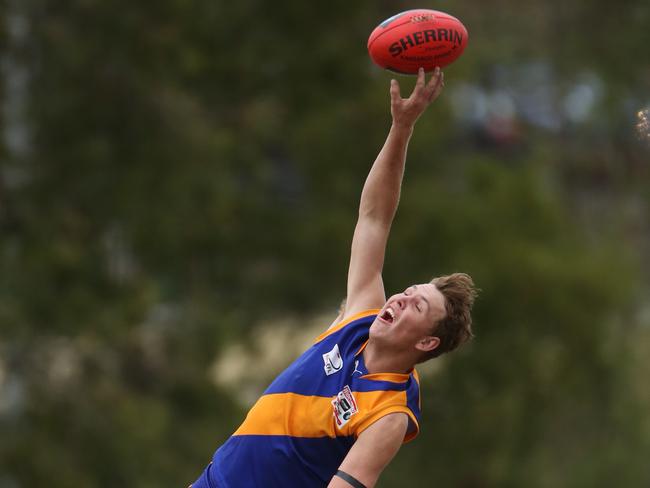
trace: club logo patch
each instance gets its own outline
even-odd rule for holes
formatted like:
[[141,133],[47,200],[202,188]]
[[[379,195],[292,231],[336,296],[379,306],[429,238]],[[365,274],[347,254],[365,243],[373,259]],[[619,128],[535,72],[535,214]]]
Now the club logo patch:
[[334,418],[338,429],[340,429],[349,421],[352,416],[358,412],[358,409],[356,401],[348,385],[346,385],[332,400]]
[[327,376],[334,374],[341,370],[343,366],[343,360],[340,353],[338,345],[336,343],[332,350],[327,353],[322,355],[324,362],[324,369]]

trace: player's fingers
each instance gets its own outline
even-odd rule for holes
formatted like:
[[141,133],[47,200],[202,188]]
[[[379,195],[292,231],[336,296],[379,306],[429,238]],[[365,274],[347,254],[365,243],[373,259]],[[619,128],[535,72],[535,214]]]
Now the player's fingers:
[[417,79],[414,90],[414,93],[419,92],[425,85],[425,74],[424,70],[421,66],[418,71]]
[[439,80],[442,74],[440,67],[436,67],[433,72],[432,76],[427,84],[426,88],[429,90],[434,90],[436,86],[439,82]]
[[444,74],[441,70],[437,79],[430,94],[429,99],[431,101],[438,97],[444,87]]
[[401,97],[399,84],[396,79],[392,79],[391,82],[390,86],[390,90],[391,100],[393,103],[399,101]]

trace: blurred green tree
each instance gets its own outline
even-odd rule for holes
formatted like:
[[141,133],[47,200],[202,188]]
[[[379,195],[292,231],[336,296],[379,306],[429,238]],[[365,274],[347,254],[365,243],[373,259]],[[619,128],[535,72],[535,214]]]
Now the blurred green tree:
[[[212,450],[233,431],[243,412],[228,392],[212,385],[206,371],[227,344],[249,338],[260,320],[289,314],[305,316],[336,306],[343,296],[348,252],[362,182],[388,127],[388,76],[369,66],[364,39],[381,19],[412,6],[406,2],[331,2],[316,9],[305,2],[222,2],[162,0],[153,5],[133,2],[10,0],[0,5],[3,105],[0,159],[0,486],[186,486],[207,462]],[[546,130],[518,120],[520,136],[514,147],[490,143],[458,122],[444,99],[421,121],[411,148],[402,204],[390,244],[385,276],[390,291],[438,273],[461,270],[471,273],[484,291],[476,309],[477,342],[458,356],[442,359],[439,372],[424,385],[424,424],[421,439],[406,447],[387,471],[381,486],[484,486],[643,486],[650,483],[642,454],[648,447],[648,395],[643,382],[643,330],[635,313],[647,299],[647,262],[642,252],[647,243],[648,154],[627,135],[629,104],[642,103],[649,65],[631,57],[638,47],[650,43],[648,2],[633,0],[623,8],[601,2],[527,2],[473,5],[445,0],[435,7],[463,18],[472,36],[467,54],[447,72],[448,87],[498,85],[499,68],[534,62],[549,66],[557,106],[563,90],[585,71],[595,70],[609,89],[592,117],[582,124]],[[404,93],[411,83],[400,77]]]

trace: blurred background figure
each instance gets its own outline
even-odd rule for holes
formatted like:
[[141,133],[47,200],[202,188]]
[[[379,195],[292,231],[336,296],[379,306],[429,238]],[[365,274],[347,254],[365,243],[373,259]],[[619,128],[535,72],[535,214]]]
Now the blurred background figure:
[[646,109],[638,112],[637,117],[638,117],[637,130],[637,134],[640,140],[647,142],[650,141],[650,109]]
[[[392,75],[376,68],[367,57],[366,40],[374,25],[398,11],[424,6],[401,1],[331,2],[317,9],[304,2],[159,1],[154,5],[113,0],[8,0],[0,6],[0,237],[0,488],[32,487],[182,486],[209,461],[205,456],[226,439],[256,397],[335,313],[345,293],[345,273],[360,188],[390,122],[385,88]],[[502,487],[649,486],[647,455],[650,450],[650,259],[650,145],[647,137],[650,100],[650,5],[646,0],[573,2],[505,1],[497,4],[451,1],[425,6],[449,12],[463,21],[471,36],[464,56],[444,71],[448,88],[413,137],[400,214],[391,235],[384,277],[389,295],[415,281],[460,270],[470,273],[483,290],[475,306],[476,341],[422,373],[423,417],[419,442],[405,446],[378,486]],[[405,93],[414,81],[399,77]]]

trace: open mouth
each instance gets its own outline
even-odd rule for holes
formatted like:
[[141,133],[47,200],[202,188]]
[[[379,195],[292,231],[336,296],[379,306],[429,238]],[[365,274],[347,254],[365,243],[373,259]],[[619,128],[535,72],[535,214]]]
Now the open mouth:
[[380,316],[380,319],[387,323],[391,324],[394,322],[395,318],[395,314],[391,307],[385,309]]

